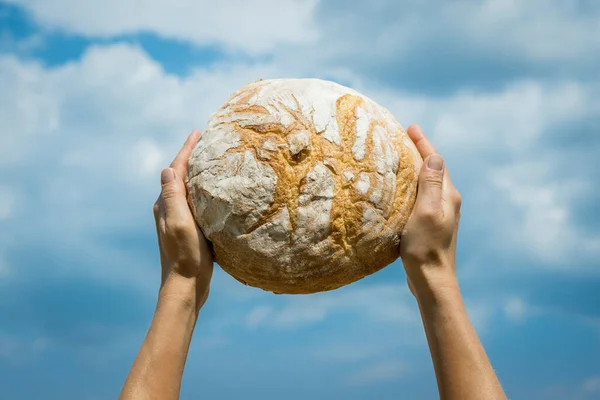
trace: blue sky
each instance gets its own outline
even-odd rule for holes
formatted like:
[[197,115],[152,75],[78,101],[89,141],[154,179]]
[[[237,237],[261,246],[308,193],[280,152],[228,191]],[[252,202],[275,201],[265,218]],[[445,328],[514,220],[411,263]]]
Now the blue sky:
[[[88,5],[75,0],[12,0],[0,3],[0,394],[6,399],[115,399],[143,338],[154,309],[159,280],[159,267],[151,209],[158,191],[158,172],[170,161],[191,129],[203,129],[208,118],[236,88],[262,77],[321,77],[352,86],[391,110],[402,124],[421,123],[444,155],[464,201],[459,242],[458,273],[470,316],[511,399],[600,399],[600,79],[600,5],[596,1],[514,0],[403,1],[261,0],[105,2]],[[402,266],[398,261],[377,274],[339,290],[312,296],[278,296],[242,286],[217,268],[209,301],[201,312],[184,379],[182,398],[315,399],[435,399],[435,380],[415,302],[407,291]]]

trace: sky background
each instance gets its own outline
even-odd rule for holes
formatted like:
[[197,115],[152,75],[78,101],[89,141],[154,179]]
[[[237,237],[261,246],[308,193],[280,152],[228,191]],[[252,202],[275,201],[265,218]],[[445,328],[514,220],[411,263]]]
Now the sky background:
[[[464,199],[458,253],[458,275],[471,318],[511,399],[585,400],[600,398],[600,4],[594,0],[461,0],[449,1],[345,0],[157,0],[152,1],[0,0],[0,398],[5,399],[115,399],[153,315],[160,277],[152,207],[159,190],[159,177],[192,129],[203,129],[210,115],[238,88],[258,78],[311,77],[330,79],[355,88],[389,109],[404,126],[419,122],[441,152]],[[278,296],[243,286],[216,268],[210,298],[200,314],[184,378],[182,399],[436,399],[435,379],[416,304],[408,291],[402,266],[398,261],[375,275],[336,291],[310,296]]]

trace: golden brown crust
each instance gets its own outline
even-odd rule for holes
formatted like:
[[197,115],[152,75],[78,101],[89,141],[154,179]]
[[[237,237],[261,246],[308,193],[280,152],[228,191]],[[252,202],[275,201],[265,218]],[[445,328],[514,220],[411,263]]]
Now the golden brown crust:
[[[217,131],[227,125],[239,135],[239,145],[228,149],[222,157],[250,150],[256,160],[270,167],[276,177],[273,200],[250,227],[240,235],[233,235],[225,228],[220,231],[211,231],[209,239],[213,242],[217,261],[226,272],[245,284],[277,293],[305,294],[332,290],[356,281],[385,267],[399,257],[399,236],[409,216],[415,201],[417,176],[421,161],[412,143],[407,142],[405,132],[386,110],[386,118],[370,118],[364,145],[364,155],[359,161],[352,150],[357,140],[358,108],[379,107],[354,91],[340,96],[335,103],[335,121],[338,127],[340,145],[324,137],[323,131],[318,131],[313,116],[304,112],[298,98],[292,93],[293,107],[281,101],[276,106],[292,117],[293,122],[285,124],[277,119],[260,120],[260,116],[268,116],[273,113],[263,105],[251,103],[263,86],[255,83],[237,92],[222,109],[234,114],[253,115],[254,124],[222,119],[210,128]],[[300,198],[307,189],[307,176],[320,164],[325,164],[333,179],[333,197],[330,208],[327,238],[297,238],[299,216]],[[289,229],[284,239],[277,243],[285,245],[285,253],[280,257],[256,247],[249,238],[267,234],[265,230],[285,210],[289,216]],[[393,185],[389,185],[389,176],[378,171],[376,158],[381,156],[375,149],[375,129],[386,130],[386,139],[399,155]],[[310,138],[307,146],[294,155],[288,144],[289,135],[302,131],[307,132]],[[344,174],[368,176],[370,184],[367,191],[362,193],[355,189],[356,178],[350,179]],[[385,222],[372,229],[366,229],[364,217],[367,211],[375,213]],[[190,180],[190,202],[193,206],[198,201],[191,195],[205,190],[199,180]],[[193,208],[200,227],[206,222]],[[275,150],[264,150],[267,141],[275,144]]]

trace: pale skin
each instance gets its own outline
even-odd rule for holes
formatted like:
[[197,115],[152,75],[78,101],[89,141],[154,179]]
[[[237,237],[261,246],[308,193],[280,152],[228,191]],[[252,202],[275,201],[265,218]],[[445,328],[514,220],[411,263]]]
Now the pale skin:
[[[418,303],[435,370],[440,398],[444,400],[505,400],[506,396],[467,314],[456,275],[456,244],[461,203],[461,196],[452,183],[442,158],[419,127],[413,124],[407,131],[425,161],[419,176],[417,200],[412,214],[402,234],[400,253],[410,289]],[[156,399],[167,400],[179,398],[182,376],[198,314],[208,297],[213,268],[213,257],[208,243],[197,226],[188,205],[184,180],[189,156],[200,135],[199,131],[193,131],[170,167],[162,171],[161,178],[162,189],[154,209],[162,269],[160,290],[155,313],[150,328],[126,380],[120,396],[120,400]]]

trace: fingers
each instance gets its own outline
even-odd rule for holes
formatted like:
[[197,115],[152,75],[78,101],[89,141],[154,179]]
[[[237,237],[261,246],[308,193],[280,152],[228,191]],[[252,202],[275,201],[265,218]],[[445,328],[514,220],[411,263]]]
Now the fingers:
[[412,125],[408,127],[407,133],[424,160],[419,177],[417,200],[416,207],[422,210],[430,213],[436,210],[441,210],[442,196],[444,185],[444,181],[447,176],[443,159],[418,125]]
[[177,235],[186,234],[189,229],[195,229],[192,215],[187,202],[186,191],[185,185],[181,177],[174,168],[167,168],[162,171],[161,176],[162,191],[160,196],[162,201],[159,206],[162,210],[160,218],[164,221],[166,229]]
[[433,154],[437,154],[437,150],[435,148],[431,143],[422,130],[418,125],[411,125],[407,130],[408,135],[417,148],[421,156],[424,160],[428,157]]
[[188,160],[200,136],[200,132],[193,130],[170,166],[161,172],[161,192],[154,206],[154,212],[160,252],[162,269],[162,285],[171,273],[176,273],[183,276],[201,278],[198,282],[207,287],[210,281],[213,260],[210,251],[206,250],[207,245],[197,226],[187,198],[187,189],[184,180],[187,173]]
[[442,202],[444,186],[445,172],[445,167],[443,158],[437,154],[431,154],[426,158],[421,170],[419,177],[417,198],[415,208],[429,215],[438,213],[442,211]]
[[164,207],[162,203],[162,198],[160,195],[154,204],[153,209],[153,210],[155,222],[157,237],[158,236],[159,243],[159,247],[160,247],[161,225],[162,221],[164,218]]
[[187,170],[189,157],[200,137],[200,132],[194,129],[188,137],[183,146],[173,161],[170,166],[175,172],[177,176],[181,177],[185,176]]
[[[425,161],[431,156],[435,154],[439,154],[436,149],[419,126],[414,124],[408,127],[407,133],[417,148],[420,154]],[[447,168],[444,165],[443,170],[443,190],[451,194],[453,203],[457,203],[460,208],[460,197],[452,182]],[[427,180],[429,176],[423,178]]]
[[[162,219],[161,223],[167,225],[170,230],[180,230],[189,225],[190,218],[193,218],[187,202],[187,192],[183,178],[187,172],[189,157],[200,137],[200,131],[194,130],[190,134],[182,147],[168,168],[164,169],[161,174],[161,193],[157,202],[158,207],[155,206],[155,217],[157,212],[161,215],[156,220]],[[191,226],[194,226],[192,222]]]

